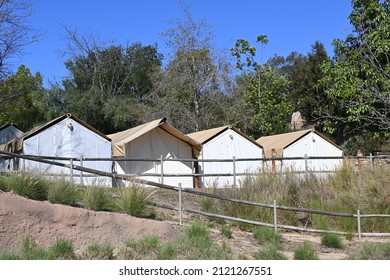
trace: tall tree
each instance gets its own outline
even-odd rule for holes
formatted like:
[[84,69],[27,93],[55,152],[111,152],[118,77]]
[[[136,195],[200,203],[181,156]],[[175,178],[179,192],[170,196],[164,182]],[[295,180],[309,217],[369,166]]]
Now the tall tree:
[[[287,100],[288,80],[273,69],[269,63],[262,65],[255,61],[256,55],[256,48],[250,45],[247,40],[239,39],[232,51],[232,55],[237,58],[237,68],[241,70],[246,70],[239,79],[242,88],[241,109],[240,119],[245,121],[241,122],[242,129],[249,135],[255,138],[266,135],[287,132],[290,130],[289,123],[289,118],[291,115],[291,106]],[[268,42],[266,35],[262,35],[257,38],[257,42],[264,44]]]
[[[102,131],[107,133],[131,127],[137,125],[143,121],[143,114],[148,105],[145,97],[152,88],[152,74],[161,67],[162,55],[157,52],[157,46],[143,46],[139,42],[125,47],[111,44],[106,46],[98,40],[96,36],[88,36],[66,29],[70,43],[71,57],[65,64],[72,77],[63,81],[65,96],[63,110],[72,112],[83,118]],[[87,105],[88,110],[84,110]]]
[[171,51],[170,61],[167,66],[156,79],[156,87],[150,99],[155,101],[155,110],[153,116],[159,115],[167,117],[175,127],[186,133],[205,129],[222,124],[226,118],[224,117],[226,113],[223,108],[228,99],[225,93],[229,86],[225,82],[229,79],[225,79],[228,67],[226,63],[214,53],[211,43],[212,37],[211,27],[203,21],[199,22],[195,21],[190,11],[188,6],[182,5],[184,17],[177,22],[173,27],[162,33],[162,35]]
[[328,112],[327,108],[329,102],[326,94],[323,88],[319,83],[324,75],[321,69],[324,62],[329,61],[329,58],[322,43],[316,41],[312,46],[311,51],[306,55],[295,52],[291,52],[286,58],[280,56],[276,56],[270,59],[269,62],[272,68],[276,70],[283,76],[289,79],[288,92],[288,99],[291,104],[294,111],[299,111],[305,121],[306,125],[317,125],[321,126],[321,119],[324,110]]
[[10,73],[10,68],[9,59],[16,55],[21,54],[24,47],[37,41],[42,37],[42,33],[30,26],[28,21],[33,13],[33,9],[30,1],[24,0],[0,0],[0,81],[5,79]]
[[[33,128],[36,125],[45,120],[46,105],[45,102],[45,90],[43,86],[42,76],[38,73],[34,75],[31,74],[30,70],[23,65],[21,65],[18,69],[16,74],[8,78],[0,88],[0,98],[8,99],[8,103],[0,111],[0,123],[14,123],[26,130]],[[9,99],[8,96],[18,97]]]
[[335,49],[335,58],[324,66],[325,76],[322,81],[333,104],[337,109],[336,113],[330,112],[327,124],[327,130],[334,131],[344,129],[349,136],[360,134],[364,132],[376,135],[388,135],[390,130],[390,44],[390,1],[370,0],[352,0],[353,10],[349,18],[354,31],[344,40],[338,39],[333,42]]

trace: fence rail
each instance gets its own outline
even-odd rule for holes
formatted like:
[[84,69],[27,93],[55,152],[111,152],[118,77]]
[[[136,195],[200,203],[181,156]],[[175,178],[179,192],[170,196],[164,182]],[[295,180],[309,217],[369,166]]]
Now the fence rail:
[[[370,237],[390,237],[390,233],[378,233],[370,232],[364,233],[361,229],[361,218],[390,218],[390,214],[360,214],[360,210],[357,210],[356,213],[341,213],[311,209],[285,206],[281,205],[277,205],[276,201],[270,204],[230,198],[215,194],[204,192],[198,189],[182,188],[180,183],[177,187],[154,182],[143,180],[127,174],[118,174],[96,170],[73,164],[74,158],[63,158],[43,157],[23,155],[6,152],[0,152],[0,155],[35,161],[67,168],[100,176],[104,176],[116,179],[126,180],[142,184],[178,192],[178,208],[170,206],[153,203],[152,205],[178,211],[180,219],[180,224],[182,224],[182,213],[184,212],[211,217],[268,227],[273,227],[276,231],[280,229],[301,231],[317,233],[323,233],[327,232],[339,234],[352,234],[347,232],[298,227],[289,225],[282,225],[277,222],[277,210],[299,212],[311,214],[325,215],[335,217],[353,218],[357,220],[357,235],[360,241],[363,236]],[[225,201],[258,207],[269,208],[273,209],[274,224],[250,220],[207,212],[188,208],[183,208],[183,199],[182,194],[183,192]],[[54,160],[69,160],[70,163],[58,162]],[[80,159],[82,163],[87,159]],[[104,159],[107,160],[116,160],[114,159]]]

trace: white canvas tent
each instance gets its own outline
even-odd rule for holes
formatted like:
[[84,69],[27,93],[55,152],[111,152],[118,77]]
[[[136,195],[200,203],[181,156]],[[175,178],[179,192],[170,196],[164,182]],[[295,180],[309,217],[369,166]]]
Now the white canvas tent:
[[[1,146],[0,149],[7,151],[26,155],[52,157],[60,157],[80,159],[83,158],[112,158],[111,142],[109,138],[86,123],[71,114],[67,114],[57,118],[34,129],[25,133],[15,140]],[[70,169],[65,167],[56,166],[29,160],[20,160],[18,169],[37,172],[49,175],[56,174],[70,176]],[[85,184],[99,184],[103,186],[111,185],[111,178],[97,176],[83,172],[82,177],[79,171],[73,170],[74,178],[74,182],[81,182]],[[83,161],[83,167],[111,173],[112,171],[112,161]],[[57,160],[60,162],[69,164],[70,160]],[[74,165],[80,165],[80,161],[74,161]]]
[[[23,134],[23,131],[18,127],[12,123],[10,123],[1,127],[0,128],[0,145],[11,141],[19,137]],[[10,157],[2,156],[0,154],[0,170],[12,170],[14,165],[14,160],[9,158]]]
[[[257,143],[239,130],[231,126],[224,126],[189,134],[187,135],[202,144],[201,154],[199,158],[203,160],[233,160],[233,156],[236,159],[260,159],[257,161],[250,161],[212,162],[199,162],[200,173],[205,174],[233,174],[234,169],[236,173],[248,173],[259,172],[262,165],[263,151],[261,145]],[[214,186],[217,187],[232,186],[234,183],[234,176],[205,176],[202,180],[202,185],[206,187]],[[242,183],[246,175],[236,176],[236,185]]]
[[[264,149],[265,158],[280,157],[286,158],[291,157],[317,157],[342,157],[343,153],[341,149],[324,135],[312,129],[308,129],[299,131],[262,137],[255,141],[262,145]],[[286,159],[282,161],[276,161],[276,169],[283,171],[289,170],[298,171],[327,171],[332,172],[342,165],[343,159],[308,159],[306,162],[305,159],[298,159],[290,160]]]
[[[141,179],[173,186],[177,186],[180,182],[183,187],[194,187],[194,181],[192,176],[183,176],[193,174],[193,163],[190,161],[167,161],[167,159],[190,160],[197,158],[200,150],[200,144],[171,126],[167,123],[165,117],[124,131],[113,134],[107,136],[112,139],[113,152],[113,156],[119,159],[125,159],[128,161],[116,161],[115,166],[117,174],[126,174],[137,175]],[[162,174],[160,173],[169,174],[184,175],[171,177],[167,176],[145,176],[145,174]],[[121,181],[117,185],[125,185],[128,183]],[[161,158],[164,160],[161,166]],[[145,159],[145,161],[140,161],[140,159]]]

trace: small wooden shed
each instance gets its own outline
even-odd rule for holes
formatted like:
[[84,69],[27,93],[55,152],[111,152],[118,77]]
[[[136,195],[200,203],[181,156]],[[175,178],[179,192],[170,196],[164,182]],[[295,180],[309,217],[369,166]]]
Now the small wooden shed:
[[[221,174],[221,176],[203,176],[201,182],[201,186],[208,187],[222,187],[236,185],[240,185],[247,175],[234,176],[234,173],[238,174],[259,172],[262,166],[263,150],[262,146],[243,133],[239,129],[228,125],[189,134],[187,135],[202,144],[202,150],[199,159],[204,160],[210,160],[206,162],[200,160],[199,167],[199,173],[204,174]],[[251,160],[245,161],[245,159],[256,159],[260,160]],[[224,162],[220,160],[229,160],[230,162]],[[215,163],[211,160],[216,160]]]
[[[342,157],[343,153],[340,147],[336,145],[333,141],[323,134],[313,129],[307,129],[298,131],[262,137],[255,141],[264,147],[264,154],[266,158],[278,157],[287,158],[295,158],[299,157],[303,159],[284,159],[277,162],[277,169],[283,171],[289,170],[296,171],[312,171],[333,172],[342,165],[343,161]],[[310,159],[310,157],[329,157],[329,159]],[[308,157],[307,161],[303,158]],[[335,160],[331,158],[335,156]]]

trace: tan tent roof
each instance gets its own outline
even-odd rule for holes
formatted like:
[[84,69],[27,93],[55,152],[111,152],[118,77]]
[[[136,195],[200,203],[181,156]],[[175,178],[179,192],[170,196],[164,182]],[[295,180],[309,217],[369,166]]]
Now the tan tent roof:
[[17,153],[17,152],[21,152],[23,149],[23,144],[24,140],[29,138],[38,133],[54,125],[67,118],[70,118],[76,121],[81,124],[85,127],[94,132],[105,139],[109,141],[111,141],[111,139],[109,138],[101,132],[96,129],[80,119],[69,113],[68,114],[58,117],[48,122],[36,127],[29,131],[23,134],[18,138],[0,146],[0,151],[5,151]]
[[195,157],[198,157],[201,147],[201,146],[198,142],[171,126],[167,123],[165,118],[155,120],[145,124],[140,125],[136,127],[123,131],[114,134],[106,135],[112,139],[113,151],[113,156],[124,156],[124,150],[123,148],[124,144],[128,143],[134,140],[155,128],[160,128],[184,142],[192,146],[193,153]]
[[287,133],[261,137],[255,141],[262,145],[264,149],[264,153],[267,158],[272,157],[272,149],[275,149],[276,156],[281,157],[283,156],[283,150],[290,145],[306,135],[311,132],[313,132],[325,139],[332,144],[337,147],[338,146],[322,134],[312,129],[303,130]]
[[232,126],[228,125],[227,126],[223,126],[206,130],[200,131],[189,134],[187,135],[202,144],[206,143],[215,137],[223,132],[228,129],[231,129],[240,135],[254,144],[262,148],[261,144],[258,143],[242,132],[238,129]]

